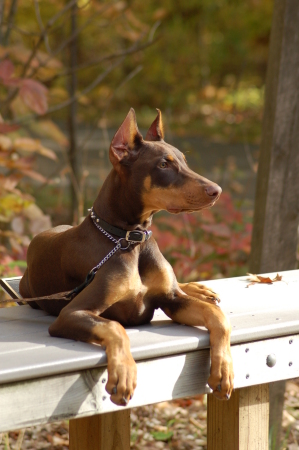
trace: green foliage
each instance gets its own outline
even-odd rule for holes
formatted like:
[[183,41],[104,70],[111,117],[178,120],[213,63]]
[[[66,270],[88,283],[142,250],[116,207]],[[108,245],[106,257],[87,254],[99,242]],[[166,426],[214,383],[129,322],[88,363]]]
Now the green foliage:
[[[179,133],[190,131],[206,135],[218,140],[246,140],[257,141],[260,133],[261,112],[273,2],[269,0],[250,0],[244,3],[230,0],[177,1],[169,0],[162,3],[155,0],[144,2],[133,0],[128,3],[120,1],[93,1],[89,2],[79,1],[78,18],[78,90],[79,98],[78,120],[84,122],[96,122],[108,113],[109,124],[118,125],[131,105],[137,109],[140,125],[147,125],[149,110],[158,107],[168,114],[168,122]],[[49,30],[47,42],[53,53],[49,59],[46,42],[41,43],[35,60],[35,79],[47,85],[49,104],[53,107],[68,99],[67,82],[70,71],[66,68],[69,55],[68,46],[64,44],[70,37],[70,12],[62,15]],[[16,17],[16,28],[11,31],[11,45],[20,61],[25,62],[29,51],[41,30],[31,2],[20,2]],[[61,2],[40,2],[40,15],[45,26],[50,18],[61,11]],[[85,94],[84,90],[115,63],[116,67],[104,79]],[[53,114],[54,119],[65,120],[65,111],[58,108]],[[115,56],[132,48],[132,53],[119,64],[119,59]],[[143,51],[135,51],[138,45],[147,45],[151,39],[158,40]],[[213,108],[208,115],[206,104]],[[37,66],[37,60],[44,62]]]
[[[159,37],[158,41],[142,55],[138,55],[138,64],[141,60],[145,68],[138,76],[139,82],[132,88],[128,83],[119,95],[122,101],[137,106],[144,110],[144,117],[148,108],[158,107],[167,112],[173,128],[181,133],[191,131],[209,136],[218,140],[244,140],[244,134],[247,140],[256,141],[260,133],[261,112],[273,2],[269,0],[263,1],[251,0],[245,3],[228,0],[214,1],[194,1],[186,2],[169,0],[163,3],[154,0],[144,3],[135,1],[132,5],[136,14],[140,15],[145,22],[153,24],[156,19],[160,24],[156,33]],[[205,114],[202,108],[206,105],[212,105],[211,114]],[[128,66],[134,64],[133,58]]]
[[165,442],[169,441],[172,437],[173,436],[173,432],[171,431],[164,432],[162,431],[156,431],[158,432],[153,432],[151,433],[155,440],[159,441],[163,441]]

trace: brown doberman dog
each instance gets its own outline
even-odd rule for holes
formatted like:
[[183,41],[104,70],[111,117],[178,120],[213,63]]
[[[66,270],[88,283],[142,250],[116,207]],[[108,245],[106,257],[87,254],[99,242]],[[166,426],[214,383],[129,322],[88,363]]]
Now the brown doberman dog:
[[135,113],[132,108],[111,142],[109,155],[113,168],[104,183],[90,213],[79,226],[59,226],[37,235],[29,246],[27,260],[28,266],[20,284],[20,292],[23,297],[35,298],[75,288],[94,267],[95,278],[70,301],[54,301],[38,300],[33,305],[58,317],[49,328],[49,335],[99,344],[105,347],[108,361],[108,381],[106,387],[112,402],[125,406],[132,396],[136,386],[136,365],[130,352],[130,342],[123,326],[134,326],[151,322],[155,309],[160,308],[175,322],[192,326],[205,326],[210,334],[211,358],[211,371],[208,384],[219,399],[229,399],[233,386],[233,369],[230,348],[230,325],[225,315],[217,305],[218,297],[212,290],[196,283],[178,284],[172,268],[162,255],[149,230],[154,212],[165,210],[173,214],[198,211],[213,205],[221,194],[221,188],[216,184],[198,175],[189,168],[183,153],[165,142],[160,110],[144,140],[137,127]]

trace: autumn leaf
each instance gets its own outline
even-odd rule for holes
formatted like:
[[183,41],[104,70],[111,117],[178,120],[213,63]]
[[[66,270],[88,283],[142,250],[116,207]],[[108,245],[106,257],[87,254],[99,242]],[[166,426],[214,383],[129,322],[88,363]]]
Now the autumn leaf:
[[4,81],[10,78],[11,78],[12,75],[14,71],[14,66],[12,62],[9,59],[5,59],[0,62],[0,78]]
[[8,191],[14,191],[22,176],[21,174],[12,174],[8,176],[7,175],[5,176],[1,174],[0,175],[0,189],[2,188]]
[[282,280],[282,276],[277,273],[276,277],[273,279],[273,282],[277,281],[281,281]]
[[7,134],[5,133],[9,133],[15,131],[20,128],[20,126],[16,124],[14,124],[0,123],[0,133]]
[[53,160],[56,160],[57,158],[56,154],[51,150],[45,147],[41,144],[39,140],[35,140],[30,138],[24,138],[19,138],[15,139],[14,144],[14,148],[17,150],[22,150],[25,152],[35,152]]
[[40,121],[33,122],[29,124],[29,127],[31,131],[40,136],[49,138],[53,140],[59,144],[65,147],[68,145],[68,140],[64,134],[54,122],[50,120],[38,120]]
[[12,141],[9,137],[0,135],[0,151],[9,151],[11,149],[12,145]]
[[282,280],[282,276],[277,273],[277,275],[272,279],[269,277],[264,277],[259,275],[248,273],[246,274],[250,277],[245,281],[249,281],[250,282],[246,287],[259,283],[260,284],[273,284],[273,282],[280,281]]
[[48,108],[47,95],[47,89],[44,85],[39,82],[35,80],[29,79],[24,79],[21,83],[21,87],[19,93],[20,96],[26,105],[32,110],[38,114],[42,115],[46,113]]
[[33,179],[42,183],[46,183],[47,182],[47,178],[44,177],[44,176],[37,172],[32,170],[24,169],[20,171],[25,175]]
[[21,80],[18,78],[12,78],[12,77],[14,70],[14,66],[12,62],[8,59],[7,59],[0,61],[0,80],[1,78],[3,84],[7,86],[15,87],[19,87]]

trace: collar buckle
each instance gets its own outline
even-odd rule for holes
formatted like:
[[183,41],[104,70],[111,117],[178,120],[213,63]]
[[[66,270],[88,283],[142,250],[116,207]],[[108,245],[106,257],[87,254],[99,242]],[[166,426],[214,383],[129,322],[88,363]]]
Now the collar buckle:
[[136,243],[142,243],[144,242],[149,238],[147,237],[148,233],[146,230],[145,232],[137,230],[132,230],[134,231],[127,231],[125,239],[129,242]]

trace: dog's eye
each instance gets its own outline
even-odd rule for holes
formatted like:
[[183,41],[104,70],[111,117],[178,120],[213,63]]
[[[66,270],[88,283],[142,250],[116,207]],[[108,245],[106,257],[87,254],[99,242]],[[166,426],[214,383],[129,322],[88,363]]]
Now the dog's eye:
[[168,165],[166,161],[161,161],[163,162],[160,162],[158,167],[164,169],[168,167]]

